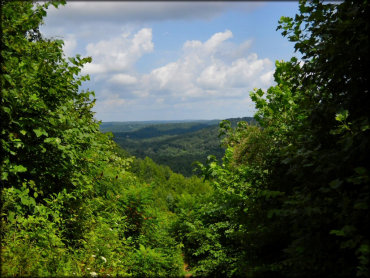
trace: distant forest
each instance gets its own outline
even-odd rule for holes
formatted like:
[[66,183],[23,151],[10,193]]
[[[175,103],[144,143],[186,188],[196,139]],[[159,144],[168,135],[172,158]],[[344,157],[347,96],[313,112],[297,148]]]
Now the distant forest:
[[[100,126],[101,132],[112,132],[114,141],[131,155],[140,158],[150,157],[155,162],[161,165],[167,165],[175,172],[188,176],[194,175],[194,162],[198,162],[205,163],[209,155],[213,155],[220,161],[224,154],[224,149],[221,145],[221,139],[219,135],[219,124],[222,120],[200,120],[198,121],[190,121],[176,122],[172,121],[150,122],[103,122]],[[256,121],[251,117],[228,119],[234,128],[239,121],[245,121],[251,124],[256,124]]]

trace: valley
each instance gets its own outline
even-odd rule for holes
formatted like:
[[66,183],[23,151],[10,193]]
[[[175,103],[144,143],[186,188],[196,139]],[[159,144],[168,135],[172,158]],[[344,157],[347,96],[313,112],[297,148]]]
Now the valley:
[[[112,132],[114,141],[122,148],[130,154],[138,158],[150,157],[156,163],[169,166],[173,171],[188,176],[194,174],[194,167],[193,162],[198,161],[202,163],[206,162],[207,156],[214,155],[219,161],[223,157],[224,153],[219,136],[219,124],[222,120],[198,120],[196,121],[170,121],[136,122],[112,122],[102,123],[100,127],[102,132]],[[228,119],[234,128],[239,121],[245,121],[253,124],[256,121],[251,117]]]

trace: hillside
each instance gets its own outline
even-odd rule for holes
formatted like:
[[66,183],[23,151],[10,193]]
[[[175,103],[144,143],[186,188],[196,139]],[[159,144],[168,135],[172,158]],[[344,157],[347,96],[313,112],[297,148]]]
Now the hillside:
[[[109,131],[113,133],[115,142],[129,153],[139,158],[151,157],[156,163],[169,166],[173,171],[188,176],[193,175],[193,169],[192,162],[197,161],[205,163],[207,156],[214,155],[220,160],[224,153],[224,149],[220,146],[219,129],[219,124],[220,120],[200,120],[191,122],[186,121],[182,122],[128,122],[102,123],[100,129],[103,131]],[[235,127],[237,122],[242,121],[253,122],[253,118],[248,117],[236,118],[228,119],[232,124]]]
[[203,124],[208,125],[217,124],[221,120],[214,119],[216,120],[182,120],[150,121],[122,121],[106,122],[102,122],[99,129],[103,132],[131,132],[136,131],[140,129],[156,125],[158,129],[164,129],[169,128],[173,125],[170,124],[181,124],[182,127],[186,128],[186,126],[190,126],[198,124]]

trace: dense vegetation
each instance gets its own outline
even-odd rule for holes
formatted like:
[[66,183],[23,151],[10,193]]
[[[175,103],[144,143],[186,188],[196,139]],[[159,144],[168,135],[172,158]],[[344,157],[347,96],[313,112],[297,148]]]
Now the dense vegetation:
[[159,166],[149,158],[134,159],[115,144],[109,134],[101,133],[91,110],[94,103],[92,91],[79,92],[80,83],[88,78],[79,75],[80,68],[92,58],[64,58],[62,51],[62,41],[44,39],[38,30],[50,2],[40,5],[25,1],[13,2],[2,2],[1,20],[2,28],[1,55],[1,103],[0,114],[1,128],[1,276],[50,276],[113,275],[147,277],[184,276],[184,262],[188,263],[194,276],[229,277],[369,277],[370,244],[369,185],[370,117],[367,66],[369,62],[369,5],[367,1],[329,3],[301,1],[299,13],[294,19],[282,17],[278,29],[295,44],[296,50],[302,53],[302,62],[293,57],[289,62],[277,61],[275,75],[276,85],[266,91],[256,90],[250,94],[256,105],[258,126],[241,122],[234,129],[227,120],[219,124],[225,153],[221,161],[209,155],[207,163],[197,163],[205,182],[196,177],[186,178],[174,172],[167,166]]
[[[220,144],[220,140],[218,136],[219,120],[211,120],[209,121],[183,122],[175,123],[162,123],[158,124],[145,122],[111,123],[101,123],[101,130],[106,131],[111,131],[114,135],[113,140],[131,155],[140,158],[150,157],[154,161],[159,164],[168,166],[175,172],[180,173],[186,176],[192,176],[194,168],[193,162],[198,161],[204,163],[209,155],[214,155],[217,159],[221,159],[224,154],[224,150]],[[254,118],[247,117],[243,118],[234,118],[229,120],[232,126],[236,126],[237,122],[244,120],[245,121],[255,123]],[[131,131],[124,131],[129,129]]]

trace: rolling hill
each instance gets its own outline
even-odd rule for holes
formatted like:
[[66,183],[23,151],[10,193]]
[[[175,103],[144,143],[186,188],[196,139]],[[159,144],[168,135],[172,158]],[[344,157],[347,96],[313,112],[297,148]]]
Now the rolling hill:
[[[139,158],[149,157],[158,164],[167,165],[174,171],[190,177],[193,172],[192,162],[196,161],[205,162],[208,155],[215,155],[217,159],[221,159],[224,153],[223,149],[220,145],[220,140],[218,136],[220,120],[199,120],[197,121],[181,121],[125,122],[106,122],[101,124],[101,129],[104,133],[108,131],[113,133],[115,142],[130,154]],[[250,117],[229,119],[234,127],[238,121],[244,121],[253,122],[253,118]]]

